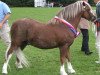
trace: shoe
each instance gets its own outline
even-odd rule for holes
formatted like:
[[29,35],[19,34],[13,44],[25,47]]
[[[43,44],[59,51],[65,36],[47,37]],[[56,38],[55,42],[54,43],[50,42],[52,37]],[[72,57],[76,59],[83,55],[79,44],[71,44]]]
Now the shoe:
[[84,49],[81,48],[81,51],[84,52]]
[[85,52],[86,55],[90,55],[94,52]]
[[84,52],[84,50],[81,46],[81,51]]

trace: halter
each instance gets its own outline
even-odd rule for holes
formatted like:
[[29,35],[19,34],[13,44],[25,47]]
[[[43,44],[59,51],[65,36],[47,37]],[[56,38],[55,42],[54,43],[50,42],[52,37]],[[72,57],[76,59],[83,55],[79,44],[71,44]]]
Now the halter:
[[60,18],[56,16],[55,17],[54,19],[61,21],[63,23],[70,28],[70,29],[73,33],[76,38],[80,33],[78,32],[77,31],[70,23],[65,20]]

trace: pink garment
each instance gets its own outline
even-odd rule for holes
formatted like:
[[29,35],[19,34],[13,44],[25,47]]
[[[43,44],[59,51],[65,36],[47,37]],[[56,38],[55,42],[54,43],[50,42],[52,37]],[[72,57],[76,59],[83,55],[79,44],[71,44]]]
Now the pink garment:
[[89,29],[90,28],[89,21],[83,18],[82,17],[79,24],[79,28],[82,29]]

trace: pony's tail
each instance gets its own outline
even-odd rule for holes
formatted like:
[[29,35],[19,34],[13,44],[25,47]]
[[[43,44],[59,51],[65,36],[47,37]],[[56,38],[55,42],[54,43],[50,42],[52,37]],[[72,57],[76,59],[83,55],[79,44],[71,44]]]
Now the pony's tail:
[[14,52],[17,57],[20,61],[22,65],[26,66],[24,67],[29,67],[29,63],[24,54],[21,50],[22,49],[17,49],[19,50],[15,50]]

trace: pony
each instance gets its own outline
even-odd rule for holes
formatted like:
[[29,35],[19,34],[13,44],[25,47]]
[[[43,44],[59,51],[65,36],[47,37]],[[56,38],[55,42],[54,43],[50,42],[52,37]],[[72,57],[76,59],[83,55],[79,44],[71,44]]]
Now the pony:
[[75,73],[75,71],[72,66],[71,64],[70,57],[70,47],[73,43],[75,38],[76,38],[78,33],[77,34],[77,29],[79,22],[81,18],[84,18],[90,21],[94,21],[95,19],[95,17],[92,11],[91,6],[86,2],[82,1],[78,1],[65,7],[53,18],[45,24],[43,23],[41,23],[35,20],[26,18],[20,19],[16,21],[12,24],[11,31],[11,44],[8,48],[5,55],[5,61],[2,68],[2,74],[6,75],[7,73],[8,75],[7,68],[9,61],[13,53],[15,54],[17,59],[16,64],[17,67],[22,69],[24,64],[27,68],[29,66],[28,62],[24,55],[22,51],[27,45],[31,45],[35,47],[37,47],[41,49],[46,49],[59,48],[60,52],[60,63],[61,61],[60,74],[63,75],[68,75],[66,71],[64,66],[65,62],[67,62],[67,66],[69,74],[70,73]]

